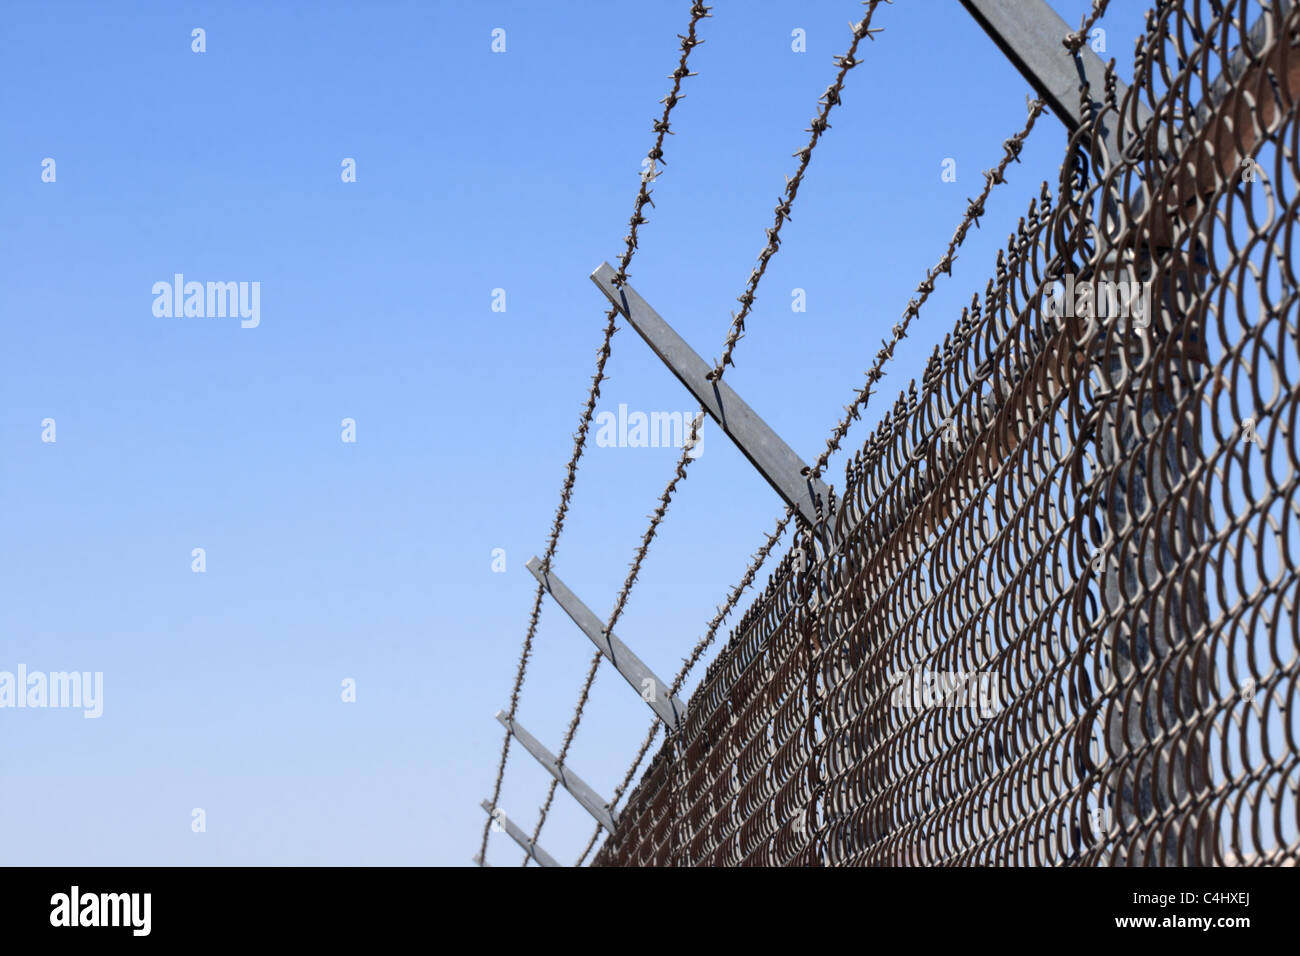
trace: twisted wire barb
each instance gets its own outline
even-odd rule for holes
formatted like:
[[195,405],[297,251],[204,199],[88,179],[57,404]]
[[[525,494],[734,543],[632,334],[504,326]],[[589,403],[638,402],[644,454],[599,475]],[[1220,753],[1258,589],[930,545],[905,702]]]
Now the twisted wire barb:
[[1076,54],[1086,41],[1088,34],[1097,21],[1105,15],[1109,0],[1094,0],[1090,13],[1081,19],[1080,27],[1078,31],[1068,34],[1062,39],[1062,44],[1072,55]]
[[[656,719],[651,724],[635,758],[620,784],[615,790],[610,805],[611,809],[616,805],[631,782],[637,769],[647,753],[661,726],[661,722]],[[602,827],[597,825],[592,834],[591,838],[574,866],[581,866],[594,848],[599,838]]]
[[[611,307],[606,314],[606,323],[597,363],[578,428],[574,435],[574,449],[567,466],[560,499],[542,560],[543,572],[549,571],[564,524],[576,479],[577,468],[583,452],[611,349],[611,341],[616,329],[617,310]],[[672,110],[684,96],[680,92],[683,79],[694,74],[687,69],[687,62],[691,51],[702,42],[696,35],[697,23],[710,16],[710,8],[701,0],[693,0],[686,35],[679,34],[681,53],[677,67],[669,77],[674,81],[670,92],[661,102],[664,106],[661,116],[652,126],[657,136],[648,155],[652,169],[662,160],[665,137],[671,134],[670,121]],[[639,227],[646,222],[643,211],[647,204],[653,206],[651,195],[654,176],[643,173],[625,241],[625,249],[620,259],[616,282],[620,284],[626,279],[628,267],[637,249]],[[514,719],[536,631],[545,588],[539,583],[536,592],[510,698],[508,717]],[[507,729],[503,742],[490,804],[495,808],[500,794],[512,736]],[[490,817],[485,821],[478,859],[485,860],[492,821]]]
[[784,532],[795,512],[793,508],[787,507],[785,515],[778,520],[774,531],[766,537],[765,544],[751,557],[751,561],[743,576],[732,589],[723,605],[719,605],[718,612],[709,623],[705,634],[697,643],[676,676],[670,692],[673,696],[679,692],[688,674],[714,639],[717,631],[727,616],[734,608],[744,591],[750,586],[761,567]]

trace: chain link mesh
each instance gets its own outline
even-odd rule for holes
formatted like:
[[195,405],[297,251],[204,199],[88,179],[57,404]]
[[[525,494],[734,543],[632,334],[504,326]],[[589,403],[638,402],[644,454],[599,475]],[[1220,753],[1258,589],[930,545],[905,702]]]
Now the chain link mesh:
[[[1300,217],[1300,17],[1293,2],[1183,0],[1158,3],[1137,46],[1133,86],[1119,95],[1112,75],[1090,121],[1070,138],[1058,186],[1031,202],[987,285],[851,462],[824,536],[803,529],[692,695],[683,722],[653,758],[594,865],[1296,865],[1300,858],[1300,631],[1294,609],[1300,596],[1300,307],[1293,240]],[[1117,129],[1122,156],[1104,155],[1101,126]],[[1155,120],[1138,129],[1139,101],[1151,107]]]

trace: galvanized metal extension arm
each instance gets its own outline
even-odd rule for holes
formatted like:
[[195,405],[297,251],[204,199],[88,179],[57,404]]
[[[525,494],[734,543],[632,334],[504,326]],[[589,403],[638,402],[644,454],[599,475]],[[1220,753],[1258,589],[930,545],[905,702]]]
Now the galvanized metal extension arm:
[[543,572],[541,562],[536,556],[528,561],[526,566],[569,616],[669,728],[675,728],[685,711],[685,706],[647,666],[611,632],[607,632],[595,614],[553,573]]
[[629,284],[615,285],[616,272],[608,263],[604,263],[590,275],[594,283],[690,392],[786,503],[797,510],[812,528],[819,524],[819,516],[829,505],[829,488],[819,479],[811,476],[811,468],[723,381],[709,381],[710,367]]
[[603,799],[589,786],[571,770],[561,765],[552,753],[517,722],[508,717],[504,711],[497,711],[496,718],[524,747],[577,801],[602,826],[610,833],[614,832],[616,819],[609,807],[609,802]]
[[[1087,82],[1095,102],[1099,102],[1105,90],[1105,63],[1088,45],[1082,45],[1072,57],[1062,49],[1062,38],[1071,33],[1070,26],[1043,0],[960,0],[967,10],[1071,133],[1092,121],[1081,112],[1080,89]],[[1117,129],[1112,125],[1103,129],[1103,140],[1107,155],[1118,158]],[[1149,108],[1139,104],[1139,124],[1144,124],[1153,116]],[[1117,80],[1117,99],[1123,100],[1127,87]]]
[[[501,822],[506,833],[532,858],[542,867],[558,867],[562,865],[552,857],[533,841],[502,811],[499,816],[494,814],[494,809],[490,801],[485,799],[481,803],[482,808],[496,821]],[[482,866],[487,866],[481,855],[474,858]]]

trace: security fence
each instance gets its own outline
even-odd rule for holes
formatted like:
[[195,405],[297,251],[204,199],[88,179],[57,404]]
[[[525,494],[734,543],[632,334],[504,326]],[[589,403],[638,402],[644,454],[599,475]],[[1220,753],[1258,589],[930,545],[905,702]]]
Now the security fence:
[[[1180,0],[1157,3],[1136,46],[1132,87],[1118,81],[1112,66],[1054,111],[1076,116],[1058,183],[1029,204],[987,284],[847,467],[843,493],[822,492],[815,521],[798,516],[797,537],[673,724],[593,861],[595,865],[1296,865],[1300,857],[1300,631],[1295,610],[1300,597],[1300,321],[1295,234],[1300,227],[1300,12],[1286,0]],[[1085,77],[1086,32],[1104,5],[1054,54]],[[999,3],[965,3],[983,24]],[[1030,55],[1009,50],[1028,75]]]

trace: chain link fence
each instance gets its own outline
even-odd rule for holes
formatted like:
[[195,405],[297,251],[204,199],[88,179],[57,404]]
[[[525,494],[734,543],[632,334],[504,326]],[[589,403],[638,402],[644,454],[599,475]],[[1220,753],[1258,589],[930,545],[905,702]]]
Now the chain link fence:
[[[1084,93],[1101,107],[1070,139],[1058,183],[1029,204],[987,284],[847,468],[845,488],[818,529],[805,526],[698,685],[681,726],[665,739],[593,862],[598,865],[1295,865],[1300,858],[1300,632],[1295,611],[1300,595],[1300,310],[1293,239],[1300,226],[1300,14],[1293,2],[1186,0],[1158,3],[1137,43],[1133,86]],[[1105,153],[1103,128],[1115,131],[1119,156]],[[1139,101],[1155,118],[1138,126]]]

